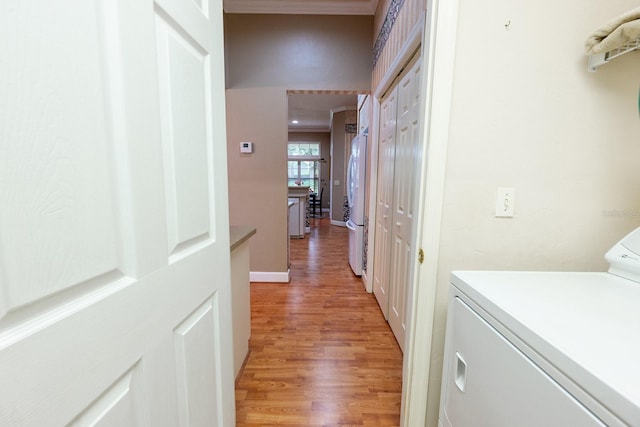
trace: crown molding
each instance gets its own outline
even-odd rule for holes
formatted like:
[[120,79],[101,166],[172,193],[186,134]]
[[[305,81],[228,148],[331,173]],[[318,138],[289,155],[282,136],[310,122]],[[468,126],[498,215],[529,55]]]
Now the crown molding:
[[298,14],[321,15],[374,15],[377,6],[378,0],[353,0],[349,1],[339,0],[223,0],[224,12],[229,13],[260,14]]
[[331,114],[347,111],[357,110],[357,106],[340,106],[342,107],[338,107],[330,109]]
[[330,127],[326,126],[311,126],[295,127],[289,126],[288,128],[288,132],[291,133],[327,133],[331,131]]

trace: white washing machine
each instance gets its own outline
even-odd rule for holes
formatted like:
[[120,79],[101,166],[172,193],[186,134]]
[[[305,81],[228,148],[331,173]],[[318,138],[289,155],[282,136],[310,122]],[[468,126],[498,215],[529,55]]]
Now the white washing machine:
[[461,271],[452,273],[450,293],[439,422],[441,427],[499,427],[640,426],[640,228],[624,238],[605,255],[611,266],[608,272],[523,272]]

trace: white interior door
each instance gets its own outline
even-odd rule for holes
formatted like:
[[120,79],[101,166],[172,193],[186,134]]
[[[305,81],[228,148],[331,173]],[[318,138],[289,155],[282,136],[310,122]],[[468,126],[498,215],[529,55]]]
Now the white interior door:
[[395,154],[396,145],[395,141],[396,135],[397,85],[393,85],[392,88],[382,101],[380,113],[380,134],[378,148],[378,166],[376,204],[375,240],[373,287],[373,292],[386,319],[388,319],[389,295],[389,272],[391,257],[392,210]]
[[221,1],[148,0],[32,2],[5,0],[0,7],[0,265],[0,425],[191,426],[232,426],[235,418],[234,407],[231,320]]
[[390,278],[389,295],[389,323],[400,346],[404,350],[406,327],[406,302],[412,277],[412,268],[415,250],[413,233],[415,216],[417,187],[417,169],[421,158],[420,141],[420,91],[421,65],[417,57],[414,57],[401,77],[398,87],[395,163],[395,171],[393,183],[392,226],[392,254],[389,274]]

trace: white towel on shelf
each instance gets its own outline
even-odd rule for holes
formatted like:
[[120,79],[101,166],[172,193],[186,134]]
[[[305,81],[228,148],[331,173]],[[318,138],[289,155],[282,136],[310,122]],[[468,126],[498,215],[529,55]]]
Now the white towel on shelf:
[[607,22],[592,33],[585,42],[585,52],[587,55],[605,52],[621,47],[632,41],[637,40],[640,36],[640,6],[627,12]]

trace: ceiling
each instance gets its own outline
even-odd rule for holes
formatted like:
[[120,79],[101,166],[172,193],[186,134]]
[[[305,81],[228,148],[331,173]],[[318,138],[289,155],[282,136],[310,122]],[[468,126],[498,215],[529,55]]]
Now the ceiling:
[[[333,94],[290,94],[288,97],[288,127],[289,131],[307,132],[328,132],[330,129],[331,110],[343,110],[347,107],[357,107],[357,95]],[[297,124],[292,123],[292,120],[298,120]]]
[[223,0],[224,10],[227,13],[276,14],[306,14],[329,15],[374,15],[378,0]]

